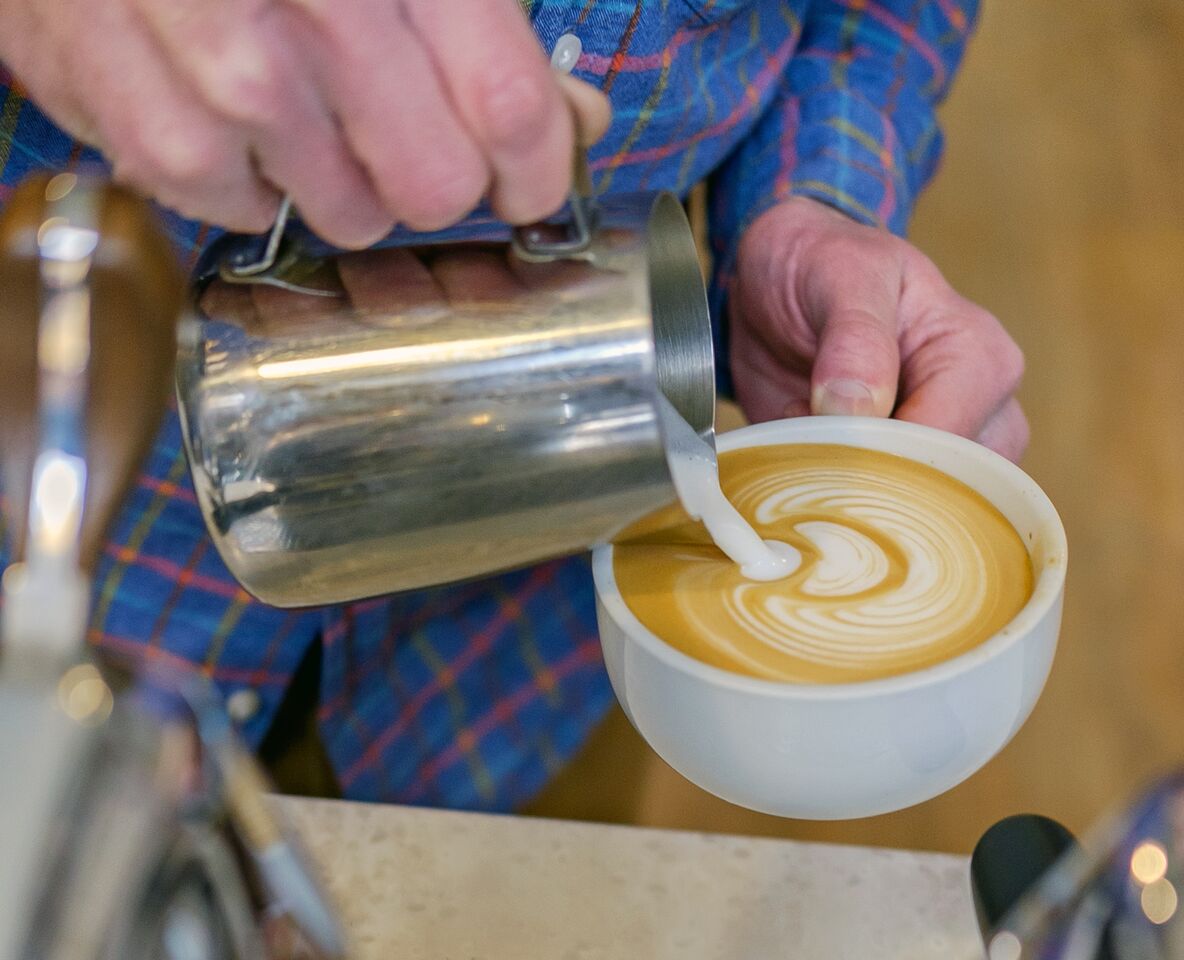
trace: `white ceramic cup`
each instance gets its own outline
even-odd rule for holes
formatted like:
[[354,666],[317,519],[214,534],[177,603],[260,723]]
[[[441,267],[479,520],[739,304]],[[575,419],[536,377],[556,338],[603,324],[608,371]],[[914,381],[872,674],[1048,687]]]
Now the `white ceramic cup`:
[[894,420],[814,416],[754,425],[718,437],[719,451],[774,444],[835,443],[899,455],[932,466],[974,488],[999,509],[1019,533],[1033,561],[1034,593],[1007,627],[972,650],[928,668],[884,679],[831,685],[781,683],[731,673],[686,656],[651,633],[626,607],[614,578],[612,545],[595,548],[593,562],[602,646],[615,693],[634,726],[664,760],[695,784],[733,803],[767,813],[804,819],[840,819],[868,816],[900,809],[939,795],[977,771],[1009,741],[1030,714],[1051,668],[1060,626],[1067,555],[1065,532],[1054,507],[1035,482],[1016,466],[978,444],[944,432]]

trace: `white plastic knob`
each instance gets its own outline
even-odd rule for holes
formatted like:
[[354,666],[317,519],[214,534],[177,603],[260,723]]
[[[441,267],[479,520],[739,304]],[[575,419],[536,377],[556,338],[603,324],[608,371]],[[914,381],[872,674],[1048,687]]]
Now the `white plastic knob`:
[[578,36],[572,33],[565,33],[558,38],[553,49],[550,62],[552,67],[564,73],[569,74],[573,71],[582,53],[582,42]]

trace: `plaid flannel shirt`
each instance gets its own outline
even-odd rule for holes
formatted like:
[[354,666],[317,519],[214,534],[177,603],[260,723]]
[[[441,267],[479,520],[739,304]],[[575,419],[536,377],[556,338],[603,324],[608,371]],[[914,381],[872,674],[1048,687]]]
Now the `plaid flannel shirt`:
[[[324,645],[318,725],[347,797],[506,811],[531,798],[579,747],[612,700],[596,637],[593,595],[586,558],[570,558],[464,586],[432,589],[317,611],[277,611],[254,601],[236,585],[210,545],[191,490],[175,414],[170,413],[149,461],[117,524],[97,576],[92,640],[102,648],[208,676],[227,695],[246,687],[257,691],[262,708],[242,725],[247,739],[260,742],[298,664],[314,642]],[[795,193],[816,197],[863,221],[902,233],[915,197],[934,171],[941,149],[934,109],[947,89],[976,15],[976,0],[523,0],[523,6],[546,50],[565,32],[579,36],[583,51],[574,73],[608,92],[615,109],[611,130],[590,155],[598,192],[669,189],[681,195],[706,176],[712,179],[710,225],[717,270],[712,299],[720,351],[727,351],[722,308],[738,237],[758,214]],[[55,128],[0,68],[0,203],[25,173],[101,159]],[[190,264],[207,240],[207,228],[165,213],[166,226]]]

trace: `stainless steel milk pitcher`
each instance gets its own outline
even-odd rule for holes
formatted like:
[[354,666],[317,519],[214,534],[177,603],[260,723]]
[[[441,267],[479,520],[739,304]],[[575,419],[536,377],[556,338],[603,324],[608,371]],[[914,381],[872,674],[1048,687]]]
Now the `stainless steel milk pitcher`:
[[679,200],[669,194],[610,197],[591,203],[580,190],[557,222],[513,230],[486,218],[473,241],[402,246],[393,238],[376,249],[351,254],[324,248],[300,226],[280,223],[259,250],[240,237],[215,250],[195,291],[193,318],[182,329],[178,375],[179,403],[197,494],[217,549],[245,588],[267,603],[287,607],[341,602],[485,575],[585,549],[676,498],[663,443],[659,390],[700,434],[713,440],[714,386],[711,335],[703,283],[689,226]]

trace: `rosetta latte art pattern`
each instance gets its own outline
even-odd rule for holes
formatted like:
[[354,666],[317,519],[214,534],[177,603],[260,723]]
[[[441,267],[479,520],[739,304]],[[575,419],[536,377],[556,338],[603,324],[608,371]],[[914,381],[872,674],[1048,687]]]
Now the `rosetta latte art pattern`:
[[627,604],[654,633],[695,658],[742,674],[794,682],[841,682],[887,676],[921,668],[960,654],[995,634],[1015,616],[1031,594],[1031,563],[1017,533],[993,506],[970,488],[929,467],[891,455],[833,445],[788,445],[732,451],[720,458],[721,485],[731,501],[764,538],[785,541],[801,551],[804,562],[790,578],[771,582],[749,581],[689,522],[617,544],[615,572]]

